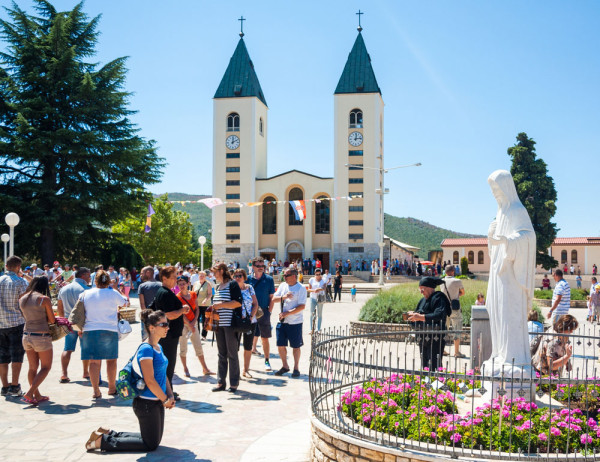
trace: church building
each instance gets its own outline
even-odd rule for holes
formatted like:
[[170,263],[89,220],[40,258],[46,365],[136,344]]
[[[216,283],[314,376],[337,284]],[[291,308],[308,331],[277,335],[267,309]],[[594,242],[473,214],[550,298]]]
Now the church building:
[[[334,93],[334,177],[321,177],[317,172],[309,173],[293,169],[270,177],[267,170],[268,105],[242,34],[214,97],[213,148],[213,197],[222,199],[226,205],[212,208],[212,233],[213,259],[223,261],[237,261],[243,264],[255,256],[291,261],[302,258],[319,258],[328,269],[335,260],[365,260],[369,263],[379,256],[379,244],[382,240],[380,226],[380,197],[381,188],[379,170],[383,165],[383,122],[384,104],[360,28]],[[305,201],[306,216],[302,221],[298,219],[289,201]]]

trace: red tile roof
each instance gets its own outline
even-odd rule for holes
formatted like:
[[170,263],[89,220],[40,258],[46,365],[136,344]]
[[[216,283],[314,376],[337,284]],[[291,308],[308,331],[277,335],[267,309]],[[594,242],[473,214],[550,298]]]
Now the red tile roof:
[[488,246],[487,238],[458,238],[456,239],[444,239],[441,245],[442,247],[455,246]]
[[[458,239],[443,239],[441,246],[444,247],[464,247],[487,246],[487,238],[460,238]],[[600,237],[568,237],[564,238],[555,238],[553,245],[600,245]]]

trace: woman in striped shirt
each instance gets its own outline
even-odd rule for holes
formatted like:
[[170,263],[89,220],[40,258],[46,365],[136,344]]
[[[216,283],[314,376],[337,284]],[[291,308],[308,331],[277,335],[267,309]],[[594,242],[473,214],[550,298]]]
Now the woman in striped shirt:
[[230,385],[229,392],[234,393],[238,388],[240,376],[240,372],[238,352],[240,339],[239,334],[234,331],[231,326],[231,321],[234,309],[242,306],[242,294],[239,285],[232,279],[227,267],[224,263],[219,263],[212,269],[217,283],[213,300],[213,308],[219,315],[219,327],[216,333],[217,346],[218,350],[218,363],[217,386],[211,390],[215,392],[226,390],[226,385],[227,373],[229,368],[229,381]]

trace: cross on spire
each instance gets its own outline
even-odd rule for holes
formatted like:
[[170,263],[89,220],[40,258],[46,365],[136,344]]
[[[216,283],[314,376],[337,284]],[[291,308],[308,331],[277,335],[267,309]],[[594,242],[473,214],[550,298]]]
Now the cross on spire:
[[241,24],[241,28],[240,37],[242,37],[244,36],[243,27],[243,21],[248,20],[244,18],[243,19],[243,14],[238,20]]
[[358,14],[359,24],[357,29],[360,33],[363,29],[361,25],[361,15],[365,14],[359,10],[356,14],[357,16]]

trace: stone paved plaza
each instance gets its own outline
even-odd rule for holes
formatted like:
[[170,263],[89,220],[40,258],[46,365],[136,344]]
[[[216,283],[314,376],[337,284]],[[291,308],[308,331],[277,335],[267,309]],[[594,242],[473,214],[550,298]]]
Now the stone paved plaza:
[[[78,347],[68,368],[72,383],[59,385],[60,371],[60,355],[64,340],[55,341],[53,367],[41,388],[42,393],[50,396],[51,401],[40,404],[38,408],[25,405],[16,398],[0,398],[0,460],[39,461],[64,461],[111,459],[121,461],[197,460],[202,461],[307,461],[310,444],[308,370],[310,345],[309,324],[309,311],[305,309],[304,336],[301,361],[301,377],[295,380],[288,376],[278,377],[264,371],[264,359],[253,355],[251,365],[252,380],[242,379],[237,394],[210,392],[216,381],[215,376],[202,377],[200,364],[192,354],[192,345],[188,351],[188,363],[192,378],[185,379],[181,363],[177,364],[174,388],[182,397],[174,409],[166,411],[164,436],[159,450],[146,454],[119,454],[85,453],[84,444],[91,432],[102,424],[119,431],[140,431],[130,403],[108,396],[106,385],[102,388],[104,399],[98,402],[92,401],[92,390],[88,381],[83,379]],[[356,319],[361,306],[369,296],[358,294],[357,303],[350,303],[350,294],[343,294],[343,303],[326,304],[324,308],[324,326],[345,325],[350,319]],[[120,343],[118,369],[122,367],[134,352],[140,340],[140,323],[134,323],[132,333]],[[205,342],[204,349],[207,363],[212,370],[217,371],[217,343]],[[271,365],[276,371],[281,365],[273,337],[271,343]],[[26,390],[27,362],[21,373],[21,383]],[[137,299],[132,298],[132,305],[137,305]]]
[[[252,379],[242,381],[236,394],[210,392],[216,381],[215,377],[200,377],[201,367],[194,357],[189,356],[193,349],[190,344],[188,359],[192,379],[185,379],[179,361],[176,370],[175,389],[183,397],[174,410],[166,411],[164,438],[158,450],[147,454],[123,454],[85,453],[84,444],[91,432],[103,424],[119,431],[138,431],[138,424],[131,408],[131,403],[107,396],[106,382],[102,388],[105,399],[94,403],[90,383],[82,379],[79,352],[75,352],[69,370],[72,383],[59,385],[62,340],[55,343],[53,368],[40,390],[52,398],[49,402],[40,404],[38,408],[25,405],[15,398],[0,398],[0,460],[39,461],[64,461],[96,460],[107,457],[119,461],[144,461],[177,460],[262,462],[267,461],[307,461],[310,443],[308,371],[310,338],[308,330],[309,312],[305,309],[304,322],[304,346],[302,350],[300,378],[278,377],[263,371],[263,359],[253,355],[251,365]],[[351,320],[357,319],[360,308],[371,295],[360,293],[360,288],[356,303],[350,303],[350,294],[343,294],[343,303],[325,304],[323,326],[345,326]],[[139,342],[140,323],[132,325],[134,330],[120,345],[119,370],[133,353]],[[216,346],[206,341],[204,350],[209,367],[215,371],[217,363]],[[571,309],[581,324],[585,321],[586,309]],[[271,365],[275,371],[282,364],[277,354],[271,354]],[[26,386],[26,362],[21,373],[21,383]],[[271,350],[276,350],[274,337],[271,341]],[[463,352],[468,354],[468,347],[463,346]],[[132,304],[137,306],[137,299],[132,299]]]

